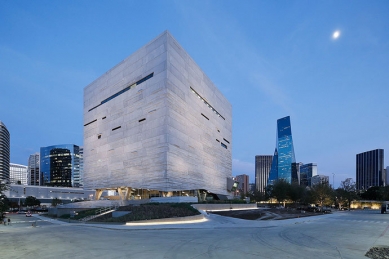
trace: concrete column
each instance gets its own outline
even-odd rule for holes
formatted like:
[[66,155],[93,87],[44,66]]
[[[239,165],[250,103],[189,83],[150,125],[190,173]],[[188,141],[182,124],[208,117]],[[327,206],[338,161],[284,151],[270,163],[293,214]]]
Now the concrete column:
[[103,190],[101,189],[96,189],[95,198],[95,200],[99,200],[100,199],[103,192]]

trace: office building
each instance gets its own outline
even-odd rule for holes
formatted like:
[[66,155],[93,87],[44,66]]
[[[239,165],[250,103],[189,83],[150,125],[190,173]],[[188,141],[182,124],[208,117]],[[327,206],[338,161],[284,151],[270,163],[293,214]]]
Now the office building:
[[272,184],[275,180],[282,179],[286,180],[288,183],[292,183],[292,181],[298,181],[292,177],[292,163],[295,163],[295,156],[292,135],[290,117],[288,116],[277,120],[277,130],[276,147],[273,158],[272,165],[268,181],[268,184]]
[[83,147],[79,147],[79,178],[78,183],[79,187],[83,187],[83,177],[84,179],[83,174],[84,171],[83,166],[84,162],[83,161]]
[[387,166],[386,169],[386,174],[385,172],[386,177],[385,186],[388,186],[389,184],[389,166]]
[[36,153],[29,156],[27,173],[28,183],[28,185],[39,186],[41,186],[43,182],[42,181],[42,176],[40,172],[40,154],[38,153]]
[[370,151],[364,152],[356,155],[356,188],[359,190],[365,190],[371,187],[376,186],[385,186],[385,180],[386,182],[384,171],[384,149],[376,149]]
[[317,174],[317,164],[315,163],[308,163],[310,164],[306,164],[300,165],[300,185],[308,187],[311,187],[312,185],[312,177],[316,176]]
[[241,193],[245,194],[249,193],[249,176],[245,174],[241,175],[236,176],[236,180],[239,184],[238,187],[239,193]]
[[300,162],[294,162],[296,163],[292,163],[292,183],[294,183],[300,185],[300,167],[304,164]]
[[10,183],[13,184],[23,185],[27,185],[28,181],[27,178],[27,166],[18,164],[10,163]]
[[321,175],[314,175],[313,177],[312,175],[311,182],[311,186],[314,186],[320,184],[324,184],[329,185],[329,176]]
[[69,144],[64,144],[62,145],[58,145],[40,148],[40,171],[42,175],[43,184],[41,184],[45,186],[68,187],[79,187],[79,178],[74,176],[79,176],[79,148],[77,145]]
[[7,128],[4,123],[0,121],[0,183],[9,183],[10,179],[10,134]]
[[103,190],[112,189],[124,194],[120,197],[127,200],[134,193],[142,193],[144,199],[152,196],[167,197],[185,195],[202,199],[209,193],[220,195],[227,195],[227,178],[232,176],[232,126],[232,108],[229,102],[174,38],[166,31],[107,72],[84,89],[84,187],[97,190],[97,199]]
[[259,155],[255,156],[255,191],[256,191],[264,193],[267,185],[268,180],[272,162],[273,156],[271,155]]

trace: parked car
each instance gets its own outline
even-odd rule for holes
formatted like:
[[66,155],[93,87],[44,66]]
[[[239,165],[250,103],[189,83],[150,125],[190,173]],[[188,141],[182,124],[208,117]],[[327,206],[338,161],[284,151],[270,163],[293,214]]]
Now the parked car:
[[389,211],[389,201],[385,201],[387,202],[383,202],[381,206],[381,214],[388,213]]
[[31,217],[32,215],[30,211],[29,210],[26,214],[26,217]]
[[330,213],[333,211],[331,209],[327,207],[324,207],[320,210],[324,213]]

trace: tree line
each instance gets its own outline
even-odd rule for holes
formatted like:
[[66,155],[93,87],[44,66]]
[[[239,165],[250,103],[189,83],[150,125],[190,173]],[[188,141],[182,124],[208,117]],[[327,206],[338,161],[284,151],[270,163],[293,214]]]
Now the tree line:
[[257,191],[248,195],[251,201],[257,201],[255,202],[275,200],[280,204],[290,203],[295,204],[314,204],[320,206],[330,206],[334,205],[338,208],[343,208],[345,207],[350,208],[351,202],[354,200],[375,200],[380,201],[385,200],[389,200],[389,186],[381,187],[372,187],[363,192],[358,192],[356,189],[356,185],[352,178],[348,178],[340,183],[340,188],[334,189],[327,183],[317,184],[311,187],[302,186],[296,183],[289,183],[283,179],[280,179],[274,182],[274,184],[267,186],[264,193]]

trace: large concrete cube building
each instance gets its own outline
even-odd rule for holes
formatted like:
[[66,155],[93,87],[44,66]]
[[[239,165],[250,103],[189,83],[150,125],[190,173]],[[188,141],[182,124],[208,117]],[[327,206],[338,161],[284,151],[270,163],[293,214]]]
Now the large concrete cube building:
[[232,108],[229,102],[167,30],[159,36],[127,58],[93,82],[84,89],[84,187],[98,190],[113,189],[126,193],[125,200],[139,196],[139,189],[144,197],[161,196],[200,195],[205,192],[209,193],[227,195],[227,178],[232,177]]

